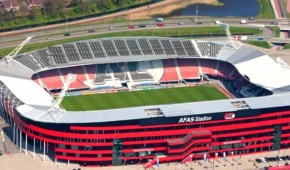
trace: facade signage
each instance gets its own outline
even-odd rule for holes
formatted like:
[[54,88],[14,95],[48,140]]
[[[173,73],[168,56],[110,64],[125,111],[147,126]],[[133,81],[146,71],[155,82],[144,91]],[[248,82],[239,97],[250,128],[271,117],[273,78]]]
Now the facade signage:
[[191,117],[184,117],[180,118],[178,123],[187,123],[196,122],[200,122],[212,120],[212,117],[210,116],[195,116]]
[[234,119],[235,117],[235,113],[231,112],[233,113],[225,113],[224,118],[227,119]]

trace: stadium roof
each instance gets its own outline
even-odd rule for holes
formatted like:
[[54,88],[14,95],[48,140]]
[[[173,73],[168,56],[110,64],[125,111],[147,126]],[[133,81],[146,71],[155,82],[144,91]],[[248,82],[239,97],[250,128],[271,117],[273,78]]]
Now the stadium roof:
[[[186,115],[195,115],[207,113],[211,113],[240,110],[232,102],[240,102],[244,101],[251,109],[278,107],[290,105],[290,93],[288,92],[290,88],[290,70],[284,68],[278,64],[268,56],[256,50],[246,47],[241,47],[236,51],[227,46],[223,47],[221,52],[216,56],[199,56],[206,53],[196,45],[198,42],[191,40],[193,46],[197,55],[195,57],[208,58],[226,61],[233,64],[242,75],[247,75],[250,79],[250,81],[274,92],[282,92],[270,96],[239,99],[233,99],[213,101],[188,103],[167,105],[148,106],[131,108],[96,111],[74,112],[69,112],[65,114],[59,119],[59,123],[101,122],[133,119],[150,118],[150,116],[145,109],[159,108],[165,117],[170,117]],[[40,71],[44,70],[57,68],[66,66],[65,64],[53,65],[45,68],[45,64],[49,64],[50,60],[43,61],[41,57],[32,56],[36,51],[25,54],[27,60],[18,60],[13,62],[12,66],[8,67],[2,62],[0,65],[0,81],[4,83],[7,88],[20,100],[25,104],[16,108],[22,115],[32,120],[46,122],[56,122],[53,118],[46,114],[53,99],[48,92],[31,80],[32,75]],[[173,58],[178,57],[173,55],[162,55],[158,56],[153,54],[147,60],[166,58]],[[130,61],[138,61],[143,58],[128,56],[122,59]],[[68,66],[83,64],[84,63],[73,62],[66,65]],[[97,59],[92,62],[91,60],[86,64],[99,64]],[[115,57],[109,62],[120,62]],[[26,65],[35,62],[34,65]],[[33,70],[34,66],[39,69]],[[194,57],[190,55],[185,56],[186,57]],[[46,54],[40,52],[37,54]],[[190,41],[183,41],[187,43]],[[177,39],[169,40],[172,41]]]
[[[58,123],[83,123],[102,122],[106,122],[128,120],[134,120],[141,119],[152,118],[146,111],[146,109],[160,109],[163,113],[164,117],[191,116],[190,115],[208,114],[222,112],[234,112],[239,110],[254,109],[270,108],[275,107],[282,107],[290,104],[290,93],[286,93],[284,94],[275,95],[269,96],[248,98],[238,99],[231,99],[211,101],[186,103],[165,105],[161,105],[147,106],[117,109],[94,111],[88,111],[68,112],[59,119]],[[56,122],[51,116],[47,115],[45,117],[46,111],[44,111],[50,107],[44,107],[23,105],[16,108],[20,113],[26,117],[33,120],[43,122]],[[242,107],[238,107],[233,103],[242,103],[247,106]]]

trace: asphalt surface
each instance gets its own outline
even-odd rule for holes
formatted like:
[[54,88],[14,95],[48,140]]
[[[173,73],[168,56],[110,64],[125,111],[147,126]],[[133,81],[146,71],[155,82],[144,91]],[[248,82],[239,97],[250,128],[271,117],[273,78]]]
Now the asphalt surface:
[[[1,48],[15,47],[21,43],[28,35],[35,35],[31,42],[32,43],[39,43],[57,40],[62,40],[68,38],[80,37],[84,36],[109,33],[116,32],[129,31],[128,27],[128,23],[118,23],[114,24],[100,24],[92,25],[81,27],[65,28],[53,30],[47,30],[39,32],[35,32],[32,34],[20,35],[5,37],[0,38],[0,42]],[[132,31],[144,30],[153,29],[175,28],[184,27],[195,27],[214,26],[218,26],[213,22],[216,20],[211,20],[207,19],[199,21],[203,23],[201,25],[197,25],[190,19],[185,19],[183,20],[169,20],[165,22],[165,26],[161,27],[157,27],[155,21],[137,22],[132,22],[132,25],[135,25],[135,27]],[[272,30],[265,27],[265,23],[261,24],[261,22],[252,22],[248,24],[239,24],[239,20],[235,19],[235,20],[224,19],[226,20],[220,20],[223,22],[228,23],[232,26],[249,27],[259,28],[263,29],[263,37],[271,37],[273,34]],[[141,28],[137,27],[141,24],[145,24],[147,28]],[[70,32],[70,36],[66,37],[64,35],[65,31]],[[94,30],[95,32],[89,34],[88,30]],[[184,25],[178,25],[181,21]],[[269,24],[267,19],[265,22]]]

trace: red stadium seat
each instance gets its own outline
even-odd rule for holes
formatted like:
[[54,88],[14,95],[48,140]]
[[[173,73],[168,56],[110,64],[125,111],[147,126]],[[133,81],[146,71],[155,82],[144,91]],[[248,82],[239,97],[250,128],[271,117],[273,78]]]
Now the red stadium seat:
[[59,89],[61,89],[63,87],[63,83],[60,77],[60,75],[57,69],[53,70],[50,70],[38,73],[42,81],[48,90]]
[[82,66],[78,66],[78,67],[69,68],[65,68],[61,69],[61,72],[65,80],[66,80],[67,76],[69,73],[76,74],[77,76],[76,81],[72,83],[71,83],[69,88],[72,89],[78,89],[87,88],[87,86],[82,82],[87,81],[85,74],[83,70]]
[[213,60],[200,60],[201,65],[203,74],[208,74],[215,75],[216,73],[215,68],[216,70],[217,62]]
[[180,60],[176,60],[178,61],[178,65],[181,75],[183,79],[190,79],[199,78],[199,72],[197,60],[193,59],[178,59]]
[[164,82],[169,81],[179,81],[178,75],[177,72],[175,63],[173,59],[168,59],[170,60],[163,60],[164,69],[164,73],[162,79],[160,80]]

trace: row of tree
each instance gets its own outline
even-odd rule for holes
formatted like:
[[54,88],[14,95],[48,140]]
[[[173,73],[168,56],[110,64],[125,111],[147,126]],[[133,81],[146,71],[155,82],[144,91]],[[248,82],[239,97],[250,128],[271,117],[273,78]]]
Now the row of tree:
[[73,0],[68,4],[65,3],[65,0],[47,0],[42,8],[34,7],[29,9],[25,6],[21,6],[19,10],[15,11],[10,11],[0,10],[0,22],[2,27],[7,24],[12,25],[17,22],[22,24],[26,22],[31,24],[31,21],[35,22],[39,22],[47,20],[48,21],[57,19],[75,17],[107,11],[128,6],[128,7],[135,4],[144,2],[153,1],[151,0]]

